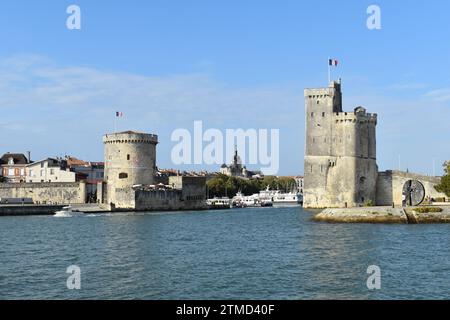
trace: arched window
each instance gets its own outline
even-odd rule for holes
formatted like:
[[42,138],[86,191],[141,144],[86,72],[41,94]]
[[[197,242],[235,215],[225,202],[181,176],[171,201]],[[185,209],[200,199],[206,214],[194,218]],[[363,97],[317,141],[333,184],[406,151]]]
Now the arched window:
[[127,179],[128,178],[128,174],[126,173],[120,173],[119,175],[119,179]]

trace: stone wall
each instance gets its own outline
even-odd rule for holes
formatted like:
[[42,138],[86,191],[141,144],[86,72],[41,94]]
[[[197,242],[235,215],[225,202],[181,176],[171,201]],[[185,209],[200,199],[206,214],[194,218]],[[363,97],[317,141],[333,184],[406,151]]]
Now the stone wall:
[[445,194],[437,192],[434,187],[435,186],[440,183],[440,178],[405,172],[397,171],[388,171],[384,172],[380,172],[378,176],[377,189],[377,205],[384,206],[388,206],[394,204],[398,206],[402,206],[403,187],[408,180],[416,180],[422,183],[425,189],[425,197],[435,198],[446,198]]
[[121,211],[166,211],[189,210],[202,210],[207,208],[205,200],[200,198],[184,199],[182,190],[177,189],[159,190],[151,190],[127,188],[116,189],[116,202],[112,210]]
[[175,189],[182,189],[182,199],[185,201],[206,201],[206,177],[194,177],[178,176],[169,177],[169,185],[173,185]]
[[86,202],[86,186],[85,182],[76,182],[72,183],[4,183],[0,184],[0,198],[32,198],[35,204],[82,204]]

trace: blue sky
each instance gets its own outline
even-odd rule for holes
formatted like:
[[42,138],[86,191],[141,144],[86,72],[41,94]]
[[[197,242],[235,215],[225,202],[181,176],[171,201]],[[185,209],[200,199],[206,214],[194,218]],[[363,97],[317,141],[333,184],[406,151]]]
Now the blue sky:
[[[378,159],[380,170],[397,169],[400,155],[402,168],[431,175],[434,158],[437,174],[441,173],[440,163],[450,158],[450,40],[450,2],[446,0],[422,2],[402,1],[236,1],[142,1],[27,1],[2,1],[0,12],[0,153],[32,151],[33,159],[68,154],[89,160],[103,160],[101,135],[114,129],[114,111],[119,110],[126,114],[118,124],[118,129],[133,129],[156,133],[160,136],[158,166],[175,168],[169,155],[174,144],[169,137],[176,128],[193,129],[194,120],[202,120],[205,128],[280,129],[280,175],[303,173],[304,119],[303,88],[327,85],[327,60],[329,56],[339,59],[341,64],[332,74],[343,79],[344,109],[351,110],[360,104],[379,114],[378,137]],[[82,30],[66,29],[67,8],[71,3],[80,6],[82,14]],[[382,30],[366,29],[367,7],[372,4],[380,5],[382,15]]]

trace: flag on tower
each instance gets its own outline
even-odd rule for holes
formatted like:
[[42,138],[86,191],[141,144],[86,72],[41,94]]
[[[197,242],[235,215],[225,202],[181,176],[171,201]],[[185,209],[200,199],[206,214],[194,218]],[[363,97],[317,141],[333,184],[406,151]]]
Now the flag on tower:
[[121,112],[117,111],[116,113],[116,117],[123,117],[123,112]]
[[338,60],[334,59],[329,59],[329,66],[338,66],[338,62],[339,64]]

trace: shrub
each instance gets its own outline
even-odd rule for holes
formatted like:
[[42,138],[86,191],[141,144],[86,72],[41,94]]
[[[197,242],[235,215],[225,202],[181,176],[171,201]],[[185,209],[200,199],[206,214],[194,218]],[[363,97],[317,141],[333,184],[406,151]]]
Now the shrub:
[[438,207],[420,207],[422,208],[418,208],[414,209],[415,212],[420,213],[439,213],[443,211],[443,209]]
[[374,206],[374,202],[372,200],[368,200],[365,204],[364,206],[367,207],[373,207]]

